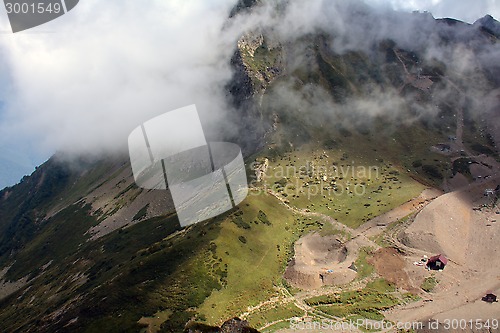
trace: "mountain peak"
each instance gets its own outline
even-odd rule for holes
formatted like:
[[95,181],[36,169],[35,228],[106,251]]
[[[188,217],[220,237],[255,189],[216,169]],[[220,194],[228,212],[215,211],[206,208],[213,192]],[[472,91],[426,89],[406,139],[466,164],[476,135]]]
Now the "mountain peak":
[[484,29],[496,36],[500,38],[500,22],[499,22],[494,18],[490,15],[488,14],[474,22],[474,26],[479,26],[479,27]]

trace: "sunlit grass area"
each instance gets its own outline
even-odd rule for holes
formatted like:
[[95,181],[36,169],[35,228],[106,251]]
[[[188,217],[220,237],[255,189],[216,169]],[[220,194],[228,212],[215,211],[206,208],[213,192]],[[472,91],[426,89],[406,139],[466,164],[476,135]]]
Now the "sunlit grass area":
[[[301,224],[288,209],[275,198],[266,194],[250,196],[240,205],[240,211],[232,216],[222,223],[219,237],[213,241],[215,250],[214,255],[227,270],[227,276],[223,288],[212,293],[199,308],[199,312],[206,318],[208,323],[219,324],[227,318],[240,312],[250,306],[255,306],[277,294],[274,286],[279,284],[287,262],[291,255],[294,241],[299,238],[298,229]],[[248,227],[242,227],[241,222],[234,223],[239,217]]]
[[305,145],[299,149],[287,153],[282,157],[270,159],[269,166],[262,186],[269,188],[278,193],[293,206],[328,215],[351,227],[357,227],[372,218],[388,211],[419,195],[425,186],[411,178],[407,171],[396,165],[377,158],[373,154],[353,153],[345,147],[338,149],[319,148]]

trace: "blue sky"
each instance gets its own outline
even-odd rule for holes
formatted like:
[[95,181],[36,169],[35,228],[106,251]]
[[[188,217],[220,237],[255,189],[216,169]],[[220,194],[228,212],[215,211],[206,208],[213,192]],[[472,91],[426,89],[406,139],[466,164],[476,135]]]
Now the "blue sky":
[[[85,0],[67,14],[45,25],[23,32],[11,34],[5,10],[0,8],[0,140],[0,188],[16,183],[23,175],[31,173],[36,165],[43,163],[56,151],[62,149],[83,153],[104,151],[122,144],[109,138],[122,138],[143,121],[163,112],[195,103],[201,111],[210,110],[212,116],[221,105],[220,84],[230,77],[230,71],[224,59],[228,59],[238,31],[223,40],[220,33],[233,2],[229,0],[202,1],[198,0],[125,0],[117,1]],[[373,5],[386,6],[405,11],[428,10],[436,17],[453,17],[470,23],[487,14],[500,18],[500,1],[496,0],[366,0]],[[217,117],[210,116],[210,121],[217,122]]]

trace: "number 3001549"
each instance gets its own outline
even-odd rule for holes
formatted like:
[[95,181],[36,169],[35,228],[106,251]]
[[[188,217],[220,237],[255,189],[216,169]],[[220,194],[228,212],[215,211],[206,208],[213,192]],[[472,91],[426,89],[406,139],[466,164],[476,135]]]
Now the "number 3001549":
[[46,3],[41,2],[36,4],[34,3],[29,4],[27,3],[4,3],[8,14],[14,13],[15,14],[25,14],[30,13],[34,14],[36,13],[40,14],[47,13],[60,13],[62,9],[60,3]]

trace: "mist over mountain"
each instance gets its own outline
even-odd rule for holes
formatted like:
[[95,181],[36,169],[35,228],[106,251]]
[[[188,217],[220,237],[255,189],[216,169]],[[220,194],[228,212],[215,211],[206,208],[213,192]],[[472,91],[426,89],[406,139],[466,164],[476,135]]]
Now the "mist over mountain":
[[[370,126],[377,117],[384,117],[390,125],[396,127],[400,124],[425,119],[432,121],[439,113],[439,100],[445,100],[458,92],[471,103],[472,113],[478,114],[496,107],[497,101],[485,98],[498,86],[497,78],[500,68],[497,60],[500,55],[495,33],[484,26],[489,22],[479,20],[473,25],[449,19],[434,19],[430,13],[403,13],[368,6],[361,2],[315,2],[306,4],[299,2],[286,2],[286,5],[253,4],[254,12],[245,11],[232,22],[235,26],[244,27],[250,33],[248,49],[255,53],[261,47],[282,52],[272,67],[261,70],[263,77],[257,87],[260,92],[265,90],[269,80],[284,76],[273,93],[277,94],[273,107],[308,109],[309,113],[318,117],[318,124],[322,123],[324,117],[333,119],[337,122]],[[406,69],[409,76],[429,76],[434,83],[432,93],[433,103],[425,103],[420,93],[401,94],[401,89],[407,86],[409,77],[384,83],[373,68],[371,73],[357,77],[354,81],[348,76],[356,73],[336,69],[337,73],[349,81],[350,86],[343,87],[335,81],[329,88],[317,80],[303,79],[293,74],[307,67],[312,71],[321,70],[322,63],[314,60],[315,52],[340,56],[360,52],[365,56],[362,64],[351,63],[352,66],[361,65],[377,68],[386,60],[380,49],[392,44],[411,53],[416,65]],[[463,79],[463,86],[458,87],[453,83],[440,79],[448,75]],[[403,110],[409,108],[413,111],[411,115],[406,114]],[[467,83],[466,77],[471,78],[475,84]],[[252,36],[263,36],[252,41]],[[302,85],[297,95],[297,84]],[[247,91],[242,98],[249,98]],[[329,90],[335,90],[333,97]],[[435,68],[428,68],[431,63]]]
[[[40,147],[59,151],[17,185],[0,190],[0,326],[10,332],[251,332],[255,331],[284,332],[293,323],[308,323],[328,318],[342,323],[349,319],[399,321],[405,319],[426,322],[436,314],[473,314],[480,308],[485,319],[498,311],[479,302],[483,292],[498,292],[498,204],[500,120],[500,63],[499,22],[487,14],[471,24],[453,19],[434,18],[430,12],[396,11],[375,1],[277,1],[241,0],[236,3],[152,2],[153,10],[131,1],[107,5],[96,15],[93,2],[80,4],[73,20],[54,21],[58,34],[27,34],[1,41],[14,85],[0,126],[5,141],[28,135]],[[169,191],[145,190],[135,184],[125,143],[131,130],[154,116],[195,102],[208,140],[239,143],[244,155],[250,187],[249,197],[236,208],[218,217],[182,229]],[[450,259],[444,273],[426,271],[418,261],[441,252]]]
[[[457,44],[447,48],[439,39],[445,34],[453,34],[464,43],[476,33],[465,24],[452,27],[440,21],[434,21],[430,14],[414,14],[394,11],[384,6],[369,6],[360,1],[348,2],[313,1],[306,3],[298,1],[278,2],[266,2],[253,10],[226,21],[232,7],[231,2],[221,4],[154,4],[154,11],[128,2],[121,5],[108,5],[97,13],[91,12],[92,3],[87,4],[74,14],[77,18],[53,22],[58,34],[24,35],[15,39],[10,37],[3,40],[4,60],[13,84],[5,105],[2,133],[14,143],[20,135],[30,138],[38,148],[69,151],[78,154],[123,150],[126,137],[135,126],[152,117],[184,105],[197,103],[204,123],[216,135],[234,132],[229,115],[233,113],[225,95],[225,87],[231,76],[230,58],[236,41],[246,32],[259,30],[284,43],[320,31],[331,35],[329,48],[340,54],[349,51],[369,51],[379,40],[392,39],[402,48],[425,52],[421,57],[450,62],[450,57],[462,57]],[[482,56],[487,66],[497,66],[494,61],[498,47],[491,46]],[[109,25],[109,18],[119,11],[121,19]],[[297,44],[295,50],[297,59],[304,56]],[[459,70],[465,70],[472,64],[463,64]],[[168,19],[174,12],[176,19]],[[52,98],[55,90],[58,98]],[[95,35],[101,36],[98,42]]]

